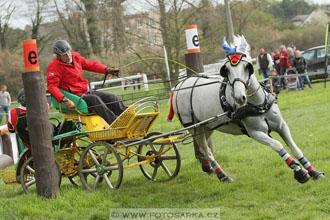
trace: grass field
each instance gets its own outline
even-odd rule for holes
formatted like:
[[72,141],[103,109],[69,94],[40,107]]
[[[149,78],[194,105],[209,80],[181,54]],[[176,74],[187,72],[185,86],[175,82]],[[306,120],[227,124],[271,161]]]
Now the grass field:
[[[23,194],[20,185],[9,186],[0,181],[0,219],[109,219],[109,208],[217,208],[220,212],[221,219],[330,219],[330,182],[328,176],[330,172],[330,112],[330,88],[323,89],[323,83],[313,84],[313,89],[307,88],[303,91],[291,92],[283,91],[279,96],[279,104],[284,118],[291,129],[292,136],[305,155],[318,170],[325,172],[326,177],[318,181],[310,181],[304,184],[299,184],[293,177],[293,173],[276,153],[269,147],[261,145],[245,136],[237,137],[216,132],[213,136],[214,152],[215,157],[228,174],[234,178],[235,182],[228,184],[221,183],[215,175],[207,175],[202,172],[199,164],[194,157],[192,144],[186,145],[179,144],[182,160],[180,173],[174,180],[163,182],[149,181],[145,178],[137,167],[124,170],[124,177],[121,187],[117,190],[110,191],[106,190],[93,192],[88,192],[81,188],[76,188],[65,178],[62,182],[60,196],[54,199],[45,200],[34,193],[27,195]],[[161,103],[161,114],[151,130],[165,132],[181,128],[176,117],[174,123],[166,123],[164,119],[168,112],[167,103]],[[273,137],[280,140],[278,134],[272,133]]]

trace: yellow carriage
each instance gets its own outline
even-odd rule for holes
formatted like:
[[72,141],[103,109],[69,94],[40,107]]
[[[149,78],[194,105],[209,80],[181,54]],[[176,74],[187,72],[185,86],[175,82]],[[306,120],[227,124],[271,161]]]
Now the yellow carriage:
[[[130,106],[109,126],[99,115],[88,112],[87,104],[79,97],[65,91],[61,91],[71,100],[74,101],[77,107],[72,111],[68,111],[63,103],[59,104],[54,98],[53,103],[54,107],[64,114],[64,119],[60,126],[60,130],[65,130],[60,134],[53,137],[52,140],[55,151],[55,157],[58,164],[58,172],[61,183],[61,177],[68,177],[73,184],[78,186],[82,185],[87,189],[92,191],[100,187],[106,187],[110,189],[118,188],[122,181],[124,168],[129,168],[138,166],[146,178],[151,180],[166,179],[170,179],[176,176],[180,170],[181,160],[179,151],[175,141],[181,136],[170,137],[159,132],[152,132],[148,134],[149,129],[155,121],[159,114],[157,102],[148,98],[142,100]],[[29,149],[21,157],[16,167],[16,171],[8,171],[3,175],[3,179],[6,183],[11,184],[20,183],[26,193],[35,182],[33,161]]]

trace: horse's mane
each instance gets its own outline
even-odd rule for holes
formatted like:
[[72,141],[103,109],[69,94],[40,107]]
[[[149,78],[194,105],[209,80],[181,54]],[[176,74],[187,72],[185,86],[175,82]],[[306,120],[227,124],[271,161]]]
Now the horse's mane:
[[[241,37],[243,36],[237,35],[233,37],[233,42],[231,43],[230,44],[231,47],[236,47],[238,48],[240,46],[241,42]],[[251,62],[250,49],[251,49],[249,44],[247,42],[246,45],[246,50],[245,52],[246,56],[246,60],[250,62]]]

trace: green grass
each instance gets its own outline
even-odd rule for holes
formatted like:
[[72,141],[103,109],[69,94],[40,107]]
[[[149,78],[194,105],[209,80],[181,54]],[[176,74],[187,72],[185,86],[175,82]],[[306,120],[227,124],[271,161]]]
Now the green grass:
[[[307,88],[303,91],[291,92],[284,91],[279,94],[279,104],[284,118],[287,122],[291,130],[292,136],[305,155],[317,169],[326,173],[326,177],[318,181],[310,181],[305,184],[299,184],[293,177],[293,173],[276,153],[269,147],[260,144],[245,136],[232,136],[217,132],[213,135],[214,152],[215,157],[228,174],[234,178],[235,182],[228,184],[221,183],[215,175],[207,175],[202,172],[199,164],[194,157],[193,144],[179,146],[182,159],[181,170],[176,178],[167,182],[152,182],[147,180],[137,167],[124,170],[124,177],[121,187],[117,190],[112,191],[104,190],[90,193],[80,188],[74,188],[67,179],[63,179],[60,196],[54,199],[46,200],[33,194],[27,195],[23,194],[20,185],[10,186],[0,182],[0,219],[109,219],[109,208],[204,208],[215,207],[220,209],[221,219],[329,219],[330,213],[330,192],[329,188],[330,158],[329,142],[330,126],[330,88],[323,89],[323,83],[313,84],[313,89]],[[181,128],[176,117],[174,123],[165,123],[164,119],[168,112],[167,103],[161,103],[161,114],[152,128],[151,131],[170,131]],[[280,141],[278,134],[272,133],[273,137]]]

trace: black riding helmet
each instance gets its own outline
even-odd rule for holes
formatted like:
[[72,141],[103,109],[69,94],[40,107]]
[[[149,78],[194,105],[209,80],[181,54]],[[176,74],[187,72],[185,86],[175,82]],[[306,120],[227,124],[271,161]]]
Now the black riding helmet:
[[22,106],[26,106],[26,101],[25,97],[24,88],[22,88],[18,93],[18,102],[20,102]]
[[59,40],[55,42],[53,46],[53,52],[58,55],[62,55],[66,54],[72,50],[72,49],[70,45],[67,41],[63,40]]

